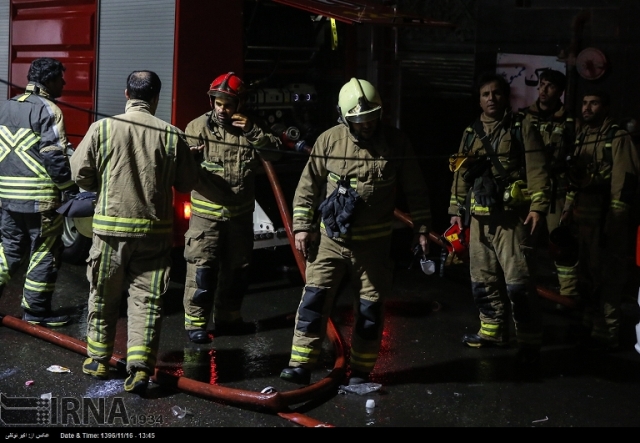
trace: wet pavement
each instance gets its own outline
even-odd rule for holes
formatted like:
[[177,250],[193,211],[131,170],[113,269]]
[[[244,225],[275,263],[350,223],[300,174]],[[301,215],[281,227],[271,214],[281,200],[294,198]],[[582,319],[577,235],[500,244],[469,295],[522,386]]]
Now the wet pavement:
[[[444,277],[423,275],[418,269],[409,270],[400,260],[396,269],[393,295],[386,303],[386,319],[381,353],[372,380],[382,385],[381,390],[364,395],[341,393],[337,387],[308,402],[290,406],[287,411],[310,420],[301,422],[265,408],[242,407],[181,391],[165,384],[151,384],[145,399],[123,391],[124,373],[113,367],[109,381],[99,381],[81,373],[82,355],[7,327],[0,327],[0,391],[3,401],[0,418],[0,437],[25,431],[54,433],[54,428],[77,432],[84,426],[104,432],[154,431],[157,438],[166,427],[300,427],[302,422],[341,427],[397,427],[420,426],[466,427],[616,427],[640,425],[640,356],[634,349],[638,307],[630,295],[624,305],[622,349],[614,353],[589,353],[578,348],[573,333],[581,323],[576,313],[558,311],[553,303],[543,299],[545,310],[544,342],[540,377],[536,380],[521,379],[513,369],[515,346],[505,349],[469,349],[460,344],[461,335],[477,331],[478,321],[464,264],[447,269]],[[268,387],[281,393],[299,388],[279,379],[279,371],[288,364],[294,316],[303,286],[295,268],[283,270],[282,259],[291,252],[279,250],[258,252],[257,269],[243,307],[244,320],[255,324],[257,332],[241,336],[220,336],[207,345],[190,345],[183,328],[182,284],[178,270],[166,296],[158,369],[175,377],[185,377],[220,387],[232,388],[257,393]],[[54,306],[73,315],[73,324],[54,330],[81,341],[85,338],[87,285],[84,266],[63,265],[54,297]],[[35,417],[26,410],[21,414],[11,407],[20,398],[38,399],[44,394],[54,399],[49,421],[55,424],[45,427],[29,421]],[[337,300],[333,320],[348,345],[352,325],[351,294],[345,290]],[[19,297],[22,279],[16,275],[0,300],[0,313],[20,317]],[[334,347],[326,340],[320,367],[313,373],[312,382],[318,382],[330,373],[335,361]],[[120,316],[115,354],[126,355],[126,316]],[[46,369],[55,364],[70,369],[69,373],[55,373]],[[367,410],[365,406],[368,399],[374,400],[375,408]]]

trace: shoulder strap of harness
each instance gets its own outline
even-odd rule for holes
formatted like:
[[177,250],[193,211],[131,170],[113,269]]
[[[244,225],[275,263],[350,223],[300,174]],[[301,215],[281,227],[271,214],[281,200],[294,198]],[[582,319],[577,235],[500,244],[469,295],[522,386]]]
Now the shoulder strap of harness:
[[468,126],[465,130],[465,136],[463,146],[463,154],[467,154],[471,149],[472,144],[475,136],[475,133],[472,127],[473,126]]
[[605,148],[603,152],[603,160],[611,165],[613,161],[612,152],[612,143],[615,137],[616,132],[620,129],[619,124],[612,124],[607,133],[605,140]]
[[[612,143],[615,137],[616,132],[620,129],[619,125],[614,123],[608,130],[605,137],[605,145],[603,153],[603,160],[611,164],[613,160],[612,159]],[[577,137],[575,143],[575,147],[581,147],[584,141],[585,133],[583,130]]]

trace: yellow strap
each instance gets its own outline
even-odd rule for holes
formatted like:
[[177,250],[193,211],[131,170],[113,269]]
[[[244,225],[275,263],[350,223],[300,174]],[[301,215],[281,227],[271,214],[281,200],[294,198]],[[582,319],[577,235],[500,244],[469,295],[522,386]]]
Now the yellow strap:
[[336,50],[338,46],[338,36],[336,22],[334,18],[331,18],[330,21],[331,25],[332,37],[332,44],[331,48],[332,50]]

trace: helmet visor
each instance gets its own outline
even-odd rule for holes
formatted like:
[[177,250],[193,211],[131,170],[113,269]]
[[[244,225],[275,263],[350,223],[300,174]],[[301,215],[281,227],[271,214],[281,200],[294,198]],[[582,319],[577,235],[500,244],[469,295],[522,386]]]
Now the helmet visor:
[[379,119],[381,114],[382,109],[379,105],[378,107],[372,109],[364,110],[359,110],[357,111],[353,110],[347,113],[346,118],[349,122],[356,123],[362,123],[374,120]]

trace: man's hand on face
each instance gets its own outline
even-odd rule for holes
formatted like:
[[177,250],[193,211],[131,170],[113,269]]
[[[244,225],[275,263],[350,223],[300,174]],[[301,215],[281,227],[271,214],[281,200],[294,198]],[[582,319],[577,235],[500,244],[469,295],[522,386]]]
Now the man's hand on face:
[[245,132],[250,132],[253,127],[253,123],[248,117],[240,113],[236,113],[231,116],[232,124],[233,126],[241,128]]

